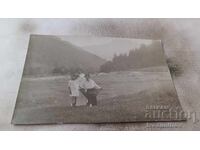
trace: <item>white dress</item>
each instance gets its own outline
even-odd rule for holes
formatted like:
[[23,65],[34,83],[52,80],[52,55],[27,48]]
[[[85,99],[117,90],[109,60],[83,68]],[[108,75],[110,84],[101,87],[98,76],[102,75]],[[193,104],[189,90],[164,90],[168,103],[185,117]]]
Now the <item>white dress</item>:
[[70,80],[68,84],[69,88],[70,88],[71,92],[70,96],[74,96],[78,97],[79,95],[79,84],[77,80]]

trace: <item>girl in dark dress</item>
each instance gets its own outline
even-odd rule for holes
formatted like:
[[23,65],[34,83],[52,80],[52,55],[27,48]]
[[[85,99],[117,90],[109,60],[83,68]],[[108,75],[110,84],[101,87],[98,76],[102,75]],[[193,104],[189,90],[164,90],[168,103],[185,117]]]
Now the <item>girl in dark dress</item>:
[[86,97],[88,100],[88,101],[87,105],[91,107],[95,105],[97,105],[97,95],[100,89],[103,89],[98,85],[96,84],[94,80],[91,79],[89,74],[86,74],[85,77],[86,80],[84,81],[83,86],[82,92]]

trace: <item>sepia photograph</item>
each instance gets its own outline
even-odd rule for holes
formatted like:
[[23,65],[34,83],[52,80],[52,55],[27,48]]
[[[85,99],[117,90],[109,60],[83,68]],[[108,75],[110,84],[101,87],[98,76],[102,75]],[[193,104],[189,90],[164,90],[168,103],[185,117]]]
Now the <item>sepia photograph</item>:
[[11,150],[29,150],[45,149],[52,150],[56,149],[89,150],[97,150],[112,149],[116,150],[127,149],[154,150],[161,149],[165,150],[174,149],[187,150],[193,147],[199,147],[199,136],[195,131],[200,131],[200,75],[200,30],[199,5],[197,1],[190,0],[180,1],[173,0],[164,2],[159,0],[150,1],[146,0],[135,1],[131,0],[125,1],[103,0],[99,1],[93,0],[82,1],[78,0],[68,1],[64,0],[58,1],[22,0],[18,1],[2,1],[0,12],[0,62],[0,132],[1,149]]
[[185,121],[184,112],[180,104],[170,73],[166,60],[163,45],[161,40],[138,39],[110,37],[78,36],[64,36],[42,35],[31,35],[30,38],[25,64],[12,121],[12,124],[20,125],[31,124],[52,124],[75,123],[106,123],[129,122],[176,121]]

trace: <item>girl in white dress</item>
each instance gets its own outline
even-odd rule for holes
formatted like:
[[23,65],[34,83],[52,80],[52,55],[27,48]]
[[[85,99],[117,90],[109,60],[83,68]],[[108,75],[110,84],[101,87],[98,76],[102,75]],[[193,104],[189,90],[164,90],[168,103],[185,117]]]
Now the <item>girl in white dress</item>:
[[76,106],[76,102],[78,97],[79,97],[79,83],[77,79],[76,81],[77,77],[76,75],[71,75],[71,80],[69,80],[68,86],[70,94],[70,96],[72,100],[71,106]]

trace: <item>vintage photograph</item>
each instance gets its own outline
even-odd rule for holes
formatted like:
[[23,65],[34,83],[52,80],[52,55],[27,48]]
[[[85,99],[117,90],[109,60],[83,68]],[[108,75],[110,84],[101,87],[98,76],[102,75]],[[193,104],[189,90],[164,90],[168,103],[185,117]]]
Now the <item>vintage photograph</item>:
[[181,121],[185,120],[184,113],[181,106],[167,65],[164,51],[164,47],[161,40],[137,39],[126,38],[104,37],[74,36],[30,35],[30,39],[25,64],[12,121],[12,124],[20,125],[27,124],[52,124],[75,123],[105,123],[128,122],[169,121]]

